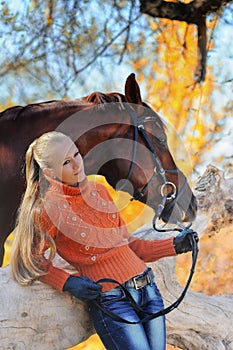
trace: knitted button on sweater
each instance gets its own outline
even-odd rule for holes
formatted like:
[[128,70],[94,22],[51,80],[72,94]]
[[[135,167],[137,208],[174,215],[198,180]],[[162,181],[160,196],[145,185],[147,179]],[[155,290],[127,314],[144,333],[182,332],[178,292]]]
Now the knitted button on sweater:
[[[35,216],[35,223],[37,227],[50,235],[55,242],[58,254],[70,264],[78,271],[77,275],[85,276],[94,281],[103,278],[111,278],[123,283],[135,276],[143,272],[146,268],[146,262],[150,262],[155,261],[163,257],[176,255],[173,244],[173,237],[162,240],[155,240],[153,241],[131,237],[124,222],[121,217],[110,195],[104,186],[96,182],[86,180],[77,187],[73,187],[65,185],[58,181],[51,179],[50,185],[47,191],[40,209]],[[40,277],[40,280],[51,285],[61,291],[70,273],[56,267],[51,262],[46,275]],[[113,283],[104,283],[102,292],[116,287]]]

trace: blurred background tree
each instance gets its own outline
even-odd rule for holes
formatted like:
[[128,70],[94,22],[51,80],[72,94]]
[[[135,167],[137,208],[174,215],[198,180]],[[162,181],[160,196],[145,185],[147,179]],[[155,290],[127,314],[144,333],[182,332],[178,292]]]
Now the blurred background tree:
[[[95,90],[121,90],[126,76],[131,70],[135,71],[144,90],[144,99],[148,100],[157,111],[166,117],[174,128],[170,136],[170,142],[178,162],[183,163],[183,170],[189,174],[194,166],[203,161],[201,155],[206,153],[221,138],[223,131],[229,132],[229,121],[232,114],[232,83],[233,79],[232,64],[233,49],[230,45],[230,33],[233,23],[233,11],[232,0],[171,1],[107,0],[61,0],[51,1],[24,0],[13,2],[6,0],[1,2],[1,12],[0,41],[1,46],[0,63],[1,90],[0,103],[3,109],[10,105],[36,102],[51,99],[77,98]],[[192,165],[187,167],[187,157],[178,158],[185,142]],[[183,143],[177,142],[177,132],[181,137]],[[219,161],[224,155],[218,154]],[[227,158],[228,165],[232,162]]]

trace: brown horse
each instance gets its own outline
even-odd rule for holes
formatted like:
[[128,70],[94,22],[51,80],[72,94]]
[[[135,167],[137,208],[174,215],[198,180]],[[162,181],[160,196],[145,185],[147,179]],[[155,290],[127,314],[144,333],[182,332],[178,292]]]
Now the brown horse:
[[[183,174],[176,166],[168,148],[163,124],[158,115],[141,100],[140,90],[135,78],[135,74],[131,74],[127,79],[125,86],[125,95],[114,93],[105,94],[97,92],[78,100],[68,101],[50,101],[28,105],[24,107],[18,106],[10,108],[0,114],[0,264],[4,254],[4,242],[14,227],[17,210],[25,187],[25,179],[23,170],[25,152],[31,142],[45,132],[56,130],[66,133],[75,141],[84,158],[86,174],[103,174],[109,183],[115,188],[119,186],[125,191],[129,192],[141,201],[156,209],[161,200],[161,188],[163,180],[158,172],[156,174],[154,158],[142,134],[138,132],[137,127],[140,123],[146,133],[150,144],[156,153],[162,168],[166,170],[166,180],[174,185],[167,185],[164,191],[171,192],[171,199],[166,205],[160,217],[166,221],[171,214],[177,220],[191,221],[195,216],[197,207],[195,198]],[[143,195],[138,196],[143,189]]]

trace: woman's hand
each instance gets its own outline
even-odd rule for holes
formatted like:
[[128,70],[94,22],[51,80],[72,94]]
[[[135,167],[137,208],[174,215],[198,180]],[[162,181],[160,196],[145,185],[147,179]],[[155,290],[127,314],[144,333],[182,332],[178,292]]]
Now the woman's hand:
[[70,276],[65,283],[63,287],[63,291],[68,292],[82,301],[85,302],[96,299],[99,295],[102,288],[102,286],[94,282],[88,278],[81,276]]
[[199,241],[198,234],[194,231],[191,229],[186,229],[178,234],[174,239],[173,244],[174,242],[174,247],[177,254],[180,254],[185,253],[189,251],[192,251],[193,244],[193,237],[196,242],[198,242]]

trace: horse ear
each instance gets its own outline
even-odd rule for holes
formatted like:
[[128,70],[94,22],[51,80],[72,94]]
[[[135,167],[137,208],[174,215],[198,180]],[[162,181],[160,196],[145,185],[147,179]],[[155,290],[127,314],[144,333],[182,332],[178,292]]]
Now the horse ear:
[[125,88],[125,97],[127,102],[138,105],[143,105],[141,97],[140,89],[138,84],[135,78],[135,74],[133,73],[129,75],[126,81]]

